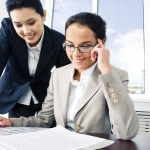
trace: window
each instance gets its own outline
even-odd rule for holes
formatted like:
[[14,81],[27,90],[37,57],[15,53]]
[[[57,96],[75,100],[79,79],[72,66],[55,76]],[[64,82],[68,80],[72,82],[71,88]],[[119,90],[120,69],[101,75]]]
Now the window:
[[106,20],[107,26],[107,38],[108,36],[107,44],[110,49],[111,53],[111,58],[112,64],[123,68],[128,71],[129,75],[129,92],[134,100],[144,100],[142,99],[148,100],[150,97],[150,71],[149,66],[150,62],[148,56],[150,56],[149,49],[150,49],[150,45],[148,41],[149,37],[149,25],[148,21],[149,1],[147,0],[131,0],[133,1],[128,0],[124,1],[125,0],[115,0],[111,1],[107,0],[99,0],[98,9],[98,13]]
[[[78,1],[70,0],[69,1],[63,0],[53,0],[53,1],[51,0],[51,2],[47,2],[47,9],[50,5],[52,12],[49,12],[49,13],[51,17],[51,19],[47,22],[46,23],[51,27],[62,33],[64,33],[65,25],[66,20],[70,17],[69,16],[73,15],[75,13],[82,11],[87,11],[91,12],[92,10],[92,2],[94,1],[90,0],[81,0],[77,2]],[[85,7],[80,7],[83,6]]]
[[110,47],[112,65],[113,64],[128,71],[129,75],[130,82],[129,83],[129,93],[138,94],[144,94],[145,92],[145,74],[144,69],[145,71],[144,58],[144,39],[143,12],[143,0],[128,0],[124,1],[116,0],[111,1],[107,0],[99,0],[98,10],[98,14],[100,14],[105,20],[107,24],[107,38],[108,36],[107,44],[109,49]]

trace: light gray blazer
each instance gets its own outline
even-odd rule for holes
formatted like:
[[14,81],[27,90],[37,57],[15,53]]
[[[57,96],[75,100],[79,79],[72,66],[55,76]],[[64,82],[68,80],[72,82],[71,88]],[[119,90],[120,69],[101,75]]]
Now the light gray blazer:
[[[76,108],[75,113],[75,120],[74,118],[75,128],[76,132],[89,133],[109,133],[113,132],[118,138],[123,139],[129,139],[133,137],[137,134],[138,130],[138,121],[136,113],[131,99],[128,94],[127,87],[128,81],[128,77],[127,72],[113,66],[110,73],[103,75],[101,74],[96,65],[96,67],[86,88]],[[47,96],[44,101],[42,109],[39,114],[39,115],[35,117],[31,117],[27,118],[23,117],[16,119],[11,119],[14,126],[36,126],[49,127],[54,119],[56,119],[56,123],[65,127],[66,123],[67,110],[71,83],[71,81],[74,71],[73,65],[70,64],[63,67],[54,70],[52,74],[49,87],[47,92]]]

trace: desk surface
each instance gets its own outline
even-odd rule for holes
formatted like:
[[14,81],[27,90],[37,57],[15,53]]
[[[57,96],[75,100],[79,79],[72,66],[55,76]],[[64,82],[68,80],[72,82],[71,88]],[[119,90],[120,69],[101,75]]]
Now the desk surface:
[[150,134],[144,134],[138,135],[134,138],[133,139],[128,141],[120,140],[116,139],[115,136],[111,135],[101,134],[93,133],[95,134],[89,134],[92,135],[103,138],[110,139],[115,141],[115,143],[108,147],[101,149],[102,150],[149,150],[150,148]]
[[[88,135],[92,135],[94,136],[103,138],[113,140],[115,141],[115,143],[105,148],[101,149],[102,150],[149,150],[150,148],[150,134],[144,134],[138,135],[134,138],[133,139],[128,141],[122,140],[120,140],[116,139],[114,135],[110,134],[111,135],[105,134],[93,133]],[[46,128],[28,128],[20,127],[22,128],[14,127],[9,127],[11,128],[7,127],[9,128],[0,128],[0,135],[8,135],[26,132],[30,132],[30,131],[34,132],[45,129]]]

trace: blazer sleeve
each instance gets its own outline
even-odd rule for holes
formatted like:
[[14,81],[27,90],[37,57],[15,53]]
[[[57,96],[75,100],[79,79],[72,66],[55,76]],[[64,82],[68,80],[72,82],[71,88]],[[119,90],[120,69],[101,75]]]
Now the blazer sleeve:
[[134,111],[134,106],[132,101],[129,95],[128,94],[127,86],[129,81],[127,72],[113,68],[111,72],[105,75],[102,75],[103,85],[104,94],[106,99],[109,110],[109,114],[112,130],[112,132],[118,137],[116,138],[125,139],[130,139],[134,137],[137,134],[138,130],[138,119],[136,113],[135,109]]
[[42,105],[42,109],[39,113],[38,116],[31,116],[27,118],[27,117],[14,118],[10,118],[11,122],[12,120],[13,126],[18,126],[35,127],[52,127],[53,124],[55,120],[54,113],[53,91],[53,87],[52,78],[50,81],[50,84],[47,91],[48,91],[47,95]]
[[10,40],[9,36],[11,33],[11,23],[9,19],[8,18],[4,18],[1,23],[0,34],[0,77],[7,63],[9,56],[11,48],[9,40]]

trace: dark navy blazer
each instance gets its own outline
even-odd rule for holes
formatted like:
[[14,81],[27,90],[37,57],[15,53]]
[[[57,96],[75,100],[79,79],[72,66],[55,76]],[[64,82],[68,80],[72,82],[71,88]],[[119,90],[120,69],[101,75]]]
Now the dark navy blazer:
[[56,31],[51,29],[44,25],[44,37],[40,55],[39,60],[36,71],[35,76],[31,77],[29,73],[28,64],[28,49],[24,40],[17,35],[9,18],[4,18],[1,25],[0,32],[0,88],[0,112],[1,114],[9,112],[9,111],[17,102],[27,89],[28,86],[30,86],[35,96],[39,102],[40,103],[42,103],[47,93],[47,88],[49,84],[49,81],[51,73],[50,71],[53,67],[54,66],[59,67],[69,63],[69,61],[67,57],[65,52],[62,47],[62,43],[64,42],[64,36],[60,33]]

